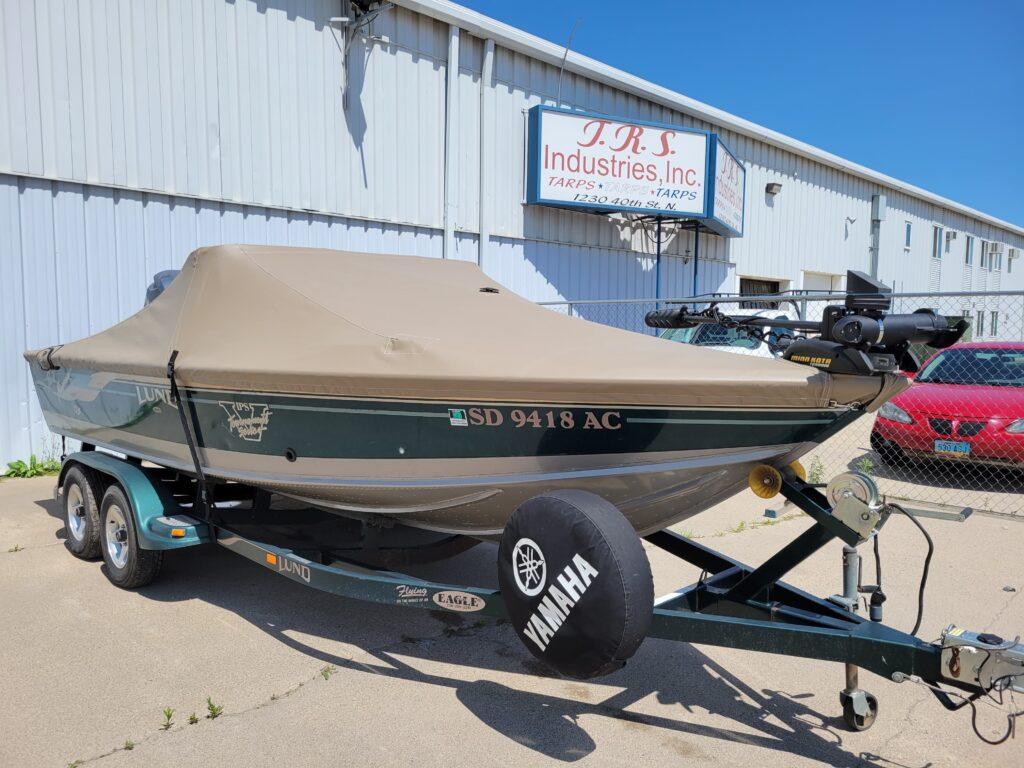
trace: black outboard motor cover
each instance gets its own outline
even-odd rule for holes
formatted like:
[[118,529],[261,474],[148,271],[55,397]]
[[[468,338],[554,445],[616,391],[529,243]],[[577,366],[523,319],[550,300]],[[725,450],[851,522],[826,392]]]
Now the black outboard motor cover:
[[618,669],[635,653],[649,629],[653,611],[653,582],[649,563],[637,533],[614,505],[594,494],[577,490],[563,490],[542,495],[524,502],[512,516],[503,533],[498,556],[498,578],[507,610],[518,636],[534,655],[565,676],[581,678],[600,676]]

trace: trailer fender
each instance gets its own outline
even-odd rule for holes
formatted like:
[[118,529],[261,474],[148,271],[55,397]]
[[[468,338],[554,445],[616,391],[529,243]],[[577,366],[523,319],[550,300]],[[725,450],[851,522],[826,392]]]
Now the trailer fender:
[[207,525],[181,512],[178,504],[160,481],[157,470],[140,466],[106,453],[95,451],[87,451],[69,454],[64,460],[58,480],[58,488],[62,486],[64,477],[68,469],[76,464],[88,467],[102,474],[106,479],[118,483],[129,499],[135,519],[140,548],[151,550],[169,550],[194,546],[211,540],[209,529]]

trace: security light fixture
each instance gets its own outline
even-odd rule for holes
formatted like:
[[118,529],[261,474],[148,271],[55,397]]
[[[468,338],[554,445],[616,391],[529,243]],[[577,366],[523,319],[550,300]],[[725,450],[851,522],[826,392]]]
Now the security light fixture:
[[771,182],[765,185],[765,193],[772,196],[777,195],[781,190],[783,184],[776,182]]

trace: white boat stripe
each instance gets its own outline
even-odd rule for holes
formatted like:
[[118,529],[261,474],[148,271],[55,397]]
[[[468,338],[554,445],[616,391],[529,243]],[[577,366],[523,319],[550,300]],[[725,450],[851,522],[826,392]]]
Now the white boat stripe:
[[807,424],[826,424],[833,423],[833,419],[778,420],[732,419],[682,419],[660,418],[627,418],[628,423],[684,424],[738,425],[784,425]]

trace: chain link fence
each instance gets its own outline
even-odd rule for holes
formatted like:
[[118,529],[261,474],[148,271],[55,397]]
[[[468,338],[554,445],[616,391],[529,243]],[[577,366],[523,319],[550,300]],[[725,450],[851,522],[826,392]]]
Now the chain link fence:
[[[966,319],[970,325],[961,342],[947,350],[915,349],[923,366],[911,379],[911,387],[874,414],[864,417],[824,442],[801,460],[813,482],[825,482],[843,471],[858,470],[874,477],[883,493],[921,508],[949,511],[973,510],[1015,516],[1024,515],[1024,292],[969,292],[961,293],[910,293],[893,295],[892,313],[908,313],[920,308],[930,308],[952,320]],[[735,329],[712,325],[657,331],[642,323],[646,312],[681,302],[700,309],[715,299],[726,313],[766,315],[777,318],[819,320],[826,305],[842,302],[843,294],[793,294],[766,297],[706,296],[669,300],[592,301],[545,303],[552,310],[620,328],[745,355],[773,356],[767,346]]]

